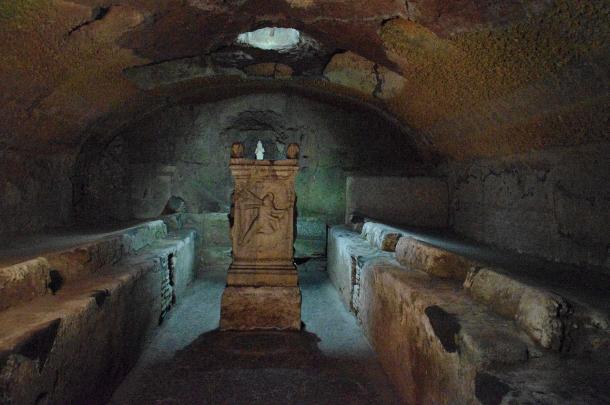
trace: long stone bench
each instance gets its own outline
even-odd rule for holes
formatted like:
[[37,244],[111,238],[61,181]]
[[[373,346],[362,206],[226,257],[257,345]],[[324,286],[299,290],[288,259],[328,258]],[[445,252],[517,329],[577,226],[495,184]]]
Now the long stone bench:
[[[337,288],[345,305],[353,311],[361,323],[365,334],[378,354],[383,366],[406,403],[441,403],[445,404],[526,402],[539,403],[606,403],[610,398],[608,389],[586,384],[590,375],[610,377],[606,365],[609,338],[605,314],[567,300],[562,296],[494,268],[482,260],[483,256],[463,255],[434,244],[435,238],[418,239],[408,230],[367,221],[359,234],[343,226],[330,228],[328,244],[328,264],[329,276]],[[387,252],[395,242],[395,252]]]
[[[0,403],[30,404],[41,403],[103,403],[137,360],[148,335],[163,319],[169,309],[185,292],[186,287],[194,278],[196,268],[195,231],[181,230],[169,234],[153,232],[150,237],[140,238],[138,232],[121,233],[122,246],[112,260],[99,261],[100,265],[87,275],[71,279],[53,294],[44,293],[13,305],[0,312]],[[62,250],[70,253],[81,248]]]
[[106,234],[98,239],[54,250],[41,252],[34,254],[28,252],[22,257],[9,257],[0,262],[0,310],[2,310],[37,297],[54,293],[67,283],[89,276],[105,266],[116,263],[124,257],[138,251],[159,239],[167,236],[167,229],[163,221],[155,220]]

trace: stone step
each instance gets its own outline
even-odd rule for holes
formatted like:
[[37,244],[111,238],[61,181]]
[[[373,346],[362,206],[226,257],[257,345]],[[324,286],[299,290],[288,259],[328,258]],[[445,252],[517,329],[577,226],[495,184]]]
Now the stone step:
[[[4,260],[5,264],[0,266],[0,310],[5,309],[40,296],[53,293],[67,283],[91,275],[103,267],[117,262],[127,255],[135,253],[159,239],[167,236],[167,229],[163,221],[155,220],[96,236],[86,236],[87,242],[76,242],[72,245],[19,258],[13,255],[10,259]],[[11,253],[4,252],[5,256]]]
[[172,280],[172,295],[178,299],[184,295],[186,287],[193,278],[195,254],[194,246],[195,234],[191,231],[183,231],[151,243],[148,247],[140,249],[137,255],[131,255],[90,275],[67,284],[54,295],[47,294],[0,312],[0,397],[10,403],[35,403],[42,397],[49,403],[87,403],[90,398],[103,398],[122,378],[136,361],[149,333],[159,322],[171,297],[163,297],[163,289],[169,276]]

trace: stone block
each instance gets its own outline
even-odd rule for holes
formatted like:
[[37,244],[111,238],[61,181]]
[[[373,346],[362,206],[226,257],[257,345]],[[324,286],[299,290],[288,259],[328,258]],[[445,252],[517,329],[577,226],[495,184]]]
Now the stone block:
[[135,250],[135,246],[141,248],[146,243],[151,243],[147,237],[145,243],[141,235],[136,234],[132,235],[123,234],[92,242],[46,255],[48,261],[51,269],[58,271],[63,280],[67,282],[88,276],[96,272],[104,266],[111,265],[118,262],[123,256]]
[[436,280],[423,272],[408,269],[383,259],[364,264],[361,274],[359,306],[357,314],[365,334],[377,354],[384,369],[405,403],[418,404],[455,404],[478,403],[475,387],[477,373],[499,367],[518,366],[527,363],[529,350],[535,345],[520,334],[511,321],[494,314],[483,305],[476,303],[450,280]]
[[225,288],[222,298],[220,330],[229,330],[276,329],[283,330],[301,330],[301,295],[299,287],[234,287],[230,286]]
[[51,292],[48,287],[50,281],[50,272],[51,268],[49,262],[44,258],[40,257],[9,266],[0,268],[0,310],[2,310],[19,303],[24,302]]
[[104,267],[114,265],[127,255],[138,251],[167,236],[167,226],[161,221],[151,221],[105,235],[96,240],[70,247],[43,253],[40,257],[29,259],[0,268],[0,310],[41,296],[59,291],[66,283],[86,277],[98,272]]
[[483,302],[499,314],[515,320],[519,326],[544,348],[558,350],[562,348],[568,329],[568,319],[572,313],[572,305],[564,298],[559,295],[522,282],[496,269],[489,267],[472,267],[463,286],[478,302]]
[[375,63],[353,52],[345,52],[334,56],[326,67],[323,73],[325,78],[334,83],[350,88],[368,95],[372,95],[377,85],[377,79],[375,71]]
[[475,264],[473,261],[462,256],[436,247],[410,237],[401,237],[396,246],[396,259],[403,265],[410,268],[424,271],[437,277],[454,279],[464,281],[469,268]]
[[245,67],[244,70],[248,75],[253,76],[273,78],[280,79],[286,79],[291,77],[293,73],[293,69],[289,66],[281,63],[265,62],[267,63],[261,63],[250,65]]
[[339,293],[341,299],[348,309],[352,309],[354,305],[353,301],[355,293],[357,289],[359,277],[358,273],[365,262],[380,257],[384,257],[388,258],[393,257],[391,253],[381,251],[370,244],[358,234],[343,226],[334,226],[329,230],[327,260],[327,267],[330,279]]
[[168,233],[166,224],[161,220],[152,220],[154,221],[149,221],[121,232],[123,240],[123,246],[124,253],[130,253],[141,249],[149,245],[154,241],[166,237]]
[[326,255],[326,222],[317,218],[311,217],[305,217],[299,216],[297,219],[297,237],[294,244],[295,250],[295,257],[318,257]]
[[362,230],[362,237],[366,239],[370,244],[383,251],[394,252],[399,239],[403,236],[403,232],[396,228],[376,222],[364,222]]

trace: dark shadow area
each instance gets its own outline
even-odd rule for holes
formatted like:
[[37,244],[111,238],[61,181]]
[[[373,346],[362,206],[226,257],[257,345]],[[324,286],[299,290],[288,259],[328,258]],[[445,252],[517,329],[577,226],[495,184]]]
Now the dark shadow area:
[[45,365],[50,352],[53,347],[61,321],[60,319],[55,319],[37,331],[32,334],[30,338],[26,341],[18,348],[17,353],[32,360],[38,360],[38,369],[41,372]]
[[510,391],[510,387],[494,376],[486,373],[477,373],[475,383],[475,389],[476,397],[485,405],[496,405],[501,403],[504,396]]
[[438,306],[437,305],[426,307],[425,312],[436,335],[447,352],[452,353],[457,351],[456,337],[459,332],[461,327],[456,318],[453,314],[448,313]]
[[191,344],[179,352],[170,361],[156,364],[146,370],[142,386],[137,391],[137,397],[130,398],[129,403],[206,404],[363,404],[387,403],[363,373],[364,364],[354,361],[346,361],[329,358],[318,349],[318,336],[308,332],[253,331],[249,332],[220,331],[216,330],[201,335]]

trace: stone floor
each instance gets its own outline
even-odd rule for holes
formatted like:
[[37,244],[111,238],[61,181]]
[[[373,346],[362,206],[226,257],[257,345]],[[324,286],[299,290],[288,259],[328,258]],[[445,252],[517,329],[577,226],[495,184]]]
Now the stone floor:
[[393,390],[353,317],[343,306],[325,271],[325,261],[311,260],[299,266],[300,281],[303,297],[302,318],[306,328],[301,332],[220,332],[216,330],[219,320],[220,299],[225,282],[226,272],[216,271],[207,273],[191,287],[191,292],[174,309],[153,338],[137,365],[114,394],[110,404],[156,403],[161,404],[323,404],[348,403],[353,404],[398,403]]

